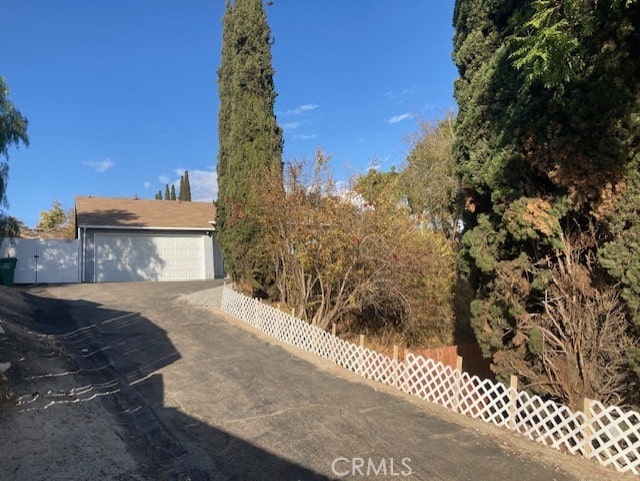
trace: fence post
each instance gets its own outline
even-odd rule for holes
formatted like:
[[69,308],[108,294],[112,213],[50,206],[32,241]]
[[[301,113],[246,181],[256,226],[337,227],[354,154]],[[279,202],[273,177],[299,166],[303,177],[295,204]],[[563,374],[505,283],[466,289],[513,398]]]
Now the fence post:
[[334,336],[336,336],[337,326],[336,328],[336,323],[332,323],[332,332],[331,330],[332,336],[336,337]]
[[592,455],[592,447],[591,443],[593,435],[592,421],[592,417],[590,407],[592,400],[588,398],[583,398],[583,411],[585,419],[585,422],[583,426],[584,441],[584,445],[583,456],[586,458],[590,458]]
[[517,402],[518,395],[517,391],[518,387],[518,377],[514,375],[510,376],[509,404],[509,415],[508,428],[516,431]]
[[453,403],[452,407],[454,412],[460,412],[459,406],[462,386],[461,385],[462,372],[463,358],[462,356],[456,356],[455,379],[455,383]]

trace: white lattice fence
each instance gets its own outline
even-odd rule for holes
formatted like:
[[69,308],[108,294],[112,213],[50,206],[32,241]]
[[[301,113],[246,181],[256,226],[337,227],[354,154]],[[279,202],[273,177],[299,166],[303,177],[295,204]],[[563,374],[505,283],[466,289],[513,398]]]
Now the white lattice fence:
[[602,465],[612,465],[618,470],[624,472],[631,472],[637,475],[640,471],[640,413],[631,410],[625,411],[618,407],[612,406],[608,407],[597,401],[592,401],[587,408],[587,415],[590,419],[590,428],[586,434],[587,438],[585,456],[597,459]]
[[535,441],[563,451],[597,460],[600,464],[613,467],[619,471],[640,474],[640,413],[591,401],[584,411],[574,412],[566,406],[508,387],[501,383],[482,379],[457,370],[434,360],[408,354],[403,364],[379,353],[343,340],[304,321],[225,287],[222,298],[222,309],[235,317],[284,342],[306,350],[331,361],[363,377],[395,387],[405,392],[462,414],[513,430]]

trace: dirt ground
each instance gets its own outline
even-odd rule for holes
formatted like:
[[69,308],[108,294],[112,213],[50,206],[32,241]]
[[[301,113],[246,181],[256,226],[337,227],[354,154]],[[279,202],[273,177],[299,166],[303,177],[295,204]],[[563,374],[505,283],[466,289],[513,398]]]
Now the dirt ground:
[[[8,480],[279,480],[380,479],[441,480],[627,480],[635,478],[541,446],[513,434],[452,413],[369,382],[306,353],[271,340],[212,307],[219,292],[211,282],[79,285],[22,289],[0,287],[0,362],[12,362],[7,372],[12,397],[0,411],[0,481]],[[389,474],[365,476],[354,471],[344,474],[348,461],[340,461],[338,473],[331,464],[337,458],[385,460],[411,458],[411,475]]]
[[0,326],[4,332],[0,336],[0,362],[12,362],[1,388],[11,395],[0,409],[0,480],[86,480],[93,479],[138,480],[149,479],[146,473],[142,472],[133,454],[129,452],[117,425],[99,402],[88,402],[101,394],[95,387],[91,386],[72,358],[66,352],[57,337],[68,328],[64,304],[57,300],[45,299],[13,289],[0,286]]

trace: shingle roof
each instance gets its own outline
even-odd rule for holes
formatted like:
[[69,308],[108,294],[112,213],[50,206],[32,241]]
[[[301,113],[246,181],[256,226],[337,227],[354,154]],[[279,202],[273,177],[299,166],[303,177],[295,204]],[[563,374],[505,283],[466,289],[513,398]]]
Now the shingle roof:
[[212,229],[211,222],[215,220],[216,209],[214,203],[134,199],[80,196],[75,199],[78,227],[89,226],[100,227],[113,226],[124,227],[192,229]]

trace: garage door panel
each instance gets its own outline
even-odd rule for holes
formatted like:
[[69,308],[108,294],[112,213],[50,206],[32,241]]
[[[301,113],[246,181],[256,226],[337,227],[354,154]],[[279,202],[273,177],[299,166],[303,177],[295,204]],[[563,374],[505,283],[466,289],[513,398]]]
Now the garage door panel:
[[116,281],[169,280],[188,280],[204,278],[204,244],[201,236],[196,235],[186,236],[174,236],[127,234],[97,234],[96,239],[96,278],[97,282]]

